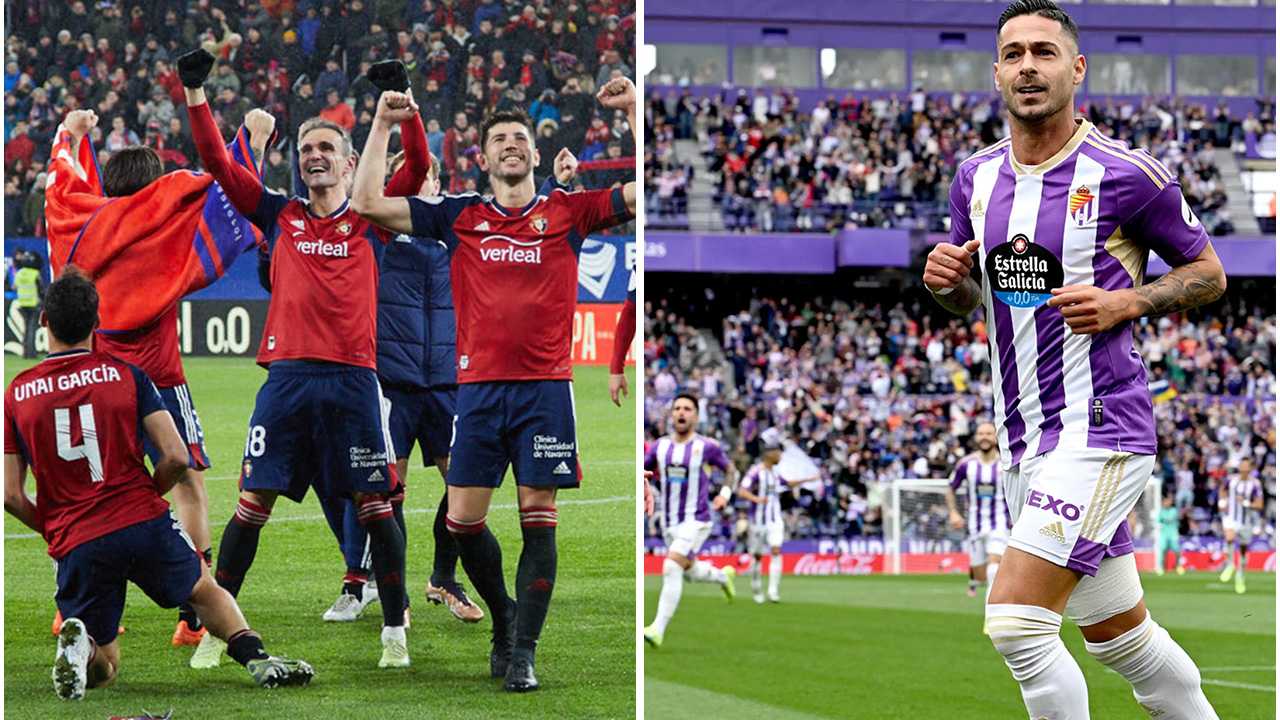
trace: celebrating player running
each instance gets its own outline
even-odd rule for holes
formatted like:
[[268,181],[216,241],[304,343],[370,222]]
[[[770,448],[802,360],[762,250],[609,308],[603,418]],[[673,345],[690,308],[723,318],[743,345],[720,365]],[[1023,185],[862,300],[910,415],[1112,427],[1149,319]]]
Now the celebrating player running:
[[[1156,445],[1152,402],[1143,361],[1132,345],[1132,323],[1137,317],[1181,311],[1216,300],[1226,288],[1223,269],[1200,222],[1190,210],[1172,173],[1152,157],[1105,136],[1087,120],[1074,118],[1074,94],[1087,72],[1074,21],[1051,0],[1018,0],[999,16],[994,80],[1008,109],[1011,137],[973,155],[959,166],[951,190],[951,240],[930,253],[923,278],[941,305],[964,316],[983,304],[990,335],[1002,478],[1014,523],[1008,548],[986,606],[986,630],[1018,682],[1030,717],[1088,718],[1087,691],[1083,675],[1059,636],[1063,611],[1079,625],[1089,654],[1131,682],[1135,698],[1149,714],[1168,720],[1217,717],[1201,690],[1196,666],[1168,632],[1155,623],[1144,605],[1127,518],[1152,474]],[[1153,284],[1141,285],[1148,251],[1154,251],[1174,269]],[[969,276],[975,250],[982,275],[981,284]]]
[[[449,496],[448,528],[457,540],[464,567],[491,614],[495,634],[490,674],[505,678],[505,689],[520,692],[536,689],[534,654],[550,602],[556,574],[556,489],[577,487],[580,481],[572,392],[571,338],[577,290],[577,258],[586,235],[634,218],[635,182],[609,190],[536,194],[532,171],[539,161],[529,120],[522,112],[494,112],[482,123],[480,168],[488,174],[493,196],[451,195],[429,199],[388,197],[382,188],[390,124],[418,115],[416,107],[405,94],[383,92],[356,176],[352,204],[355,211],[393,232],[442,239],[453,253],[451,278],[457,316],[457,421],[448,474]],[[500,485],[509,464],[514,468],[524,543],[517,571],[516,602],[509,597],[502,574],[501,549],[485,523],[493,491]],[[606,108],[627,110],[634,128],[635,88],[629,80],[614,79],[597,96]]]

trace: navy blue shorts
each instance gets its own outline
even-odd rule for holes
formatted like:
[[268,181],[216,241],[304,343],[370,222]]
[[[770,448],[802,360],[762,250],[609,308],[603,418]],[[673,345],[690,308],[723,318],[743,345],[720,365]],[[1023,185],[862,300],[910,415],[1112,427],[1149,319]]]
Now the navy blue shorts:
[[240,481],[241,490],[277,492],[299,503],[309,487],[325,498],[349,497],[354,493],[391,493],[397,484],[392,466],[395,460],[387,425],[389,403],[383,398],[377,378],[372,369],[323,362],[275,361],[269,368],[267,380],[258,392],[246,442]]
[[[211,465],[204,444],[204,434],[187,385],[183,385],[167,388],[158,388],[159,393],[173,418],[179,434],[187,446],[189,455],[188,462],[189,467],[197,471],[208,469]],[[144,432],[143,437],[144,450],[154,466],[159,462],[161,455],[159,449],[152,444],[149,437]]]
[[463,486],[500,487],[508,465],[513,467],[517,484],[536,487],[575,488],[580,485],[581,475],[577,454],[574,404],[571,381],[460,383],[457,393],[457,415],[447,480],[448,485]]
[[384,389],[385,397],[392,403],[389,422],[392,442],[396,457],[409,458],[415,443],[422,449],[423,467],[433,466],[435,459],[449,456],[452,437],[453,421],[456,408],[456,388],[440,389],[420,389],[387,385]]
[[83,621],[90,636],[100,645],[107,645],[116,638],[125,603],[127,583],[131,581],[161,608],[174,608],[188,600],[201,574],[201,559],[194,546],[175,520],[167,512],[153,519],[131,525],[77,546],[56,562],[56,605],[64,618],[78,618]]

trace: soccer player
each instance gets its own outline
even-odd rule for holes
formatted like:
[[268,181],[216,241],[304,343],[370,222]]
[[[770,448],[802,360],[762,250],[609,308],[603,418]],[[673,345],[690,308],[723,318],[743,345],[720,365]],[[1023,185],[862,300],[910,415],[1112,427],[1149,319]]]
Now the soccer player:
[[[184,171],[162,174],[162,163],[153,149],[135,145],[114,153],[98,175],[92,144],[86,137],[98,121],[93,110],[70,111],[57,131],[51,158],[51,181],[46,197],[51,262],[55,273],[71,261],[95,277],[104,298],[103,316],[110,325],[96,333],[97,349],[138,366],[155,382],[188,450],[188,471],[173,491],[178,518],[209,564],[212,558],[204,473],[210,466],[202,429],[180,357],[177,330],[178,299],[213,281],[255,240],[249,222],[237,212],[224,213],[222,191],[207,177]],[[256,174],[274,126],[269,117],[260,112],[248,114],[232,145],[237,161]],[[199,644],[204,631],[194,610],[182,604],[171,641],[174,646]],[[159,450],[144,437],[143,447],[153,464],[159,460]]]
[[[977,583],[986,583],[988,594],[995,579],[1000,561],[1008,541],[1008,511],[998,469],[997,433],[994,423],[984,422],[977,427],[975,434],[976,452],[966,456],[958,462],[945,495],[951,526],[958,530],[967,528],[971,571],[968,593],[970,597],[976,596]],[[963,486],[967,499],[967,521],[959,514],[956,504],[956,491]]]
[[[535,690],[534,655],[555,584],[556,564],[556,489],[577,487],[580,482],[572,392],[571,335],[577,291],[577,255],[587,234],[631,220],[635,207],[635,182],[608,190],[536,194],[532,170],[539,163],[529,119],[521,112],[494,112],[482,122],[480,168],[487,173],[493,196],[469,194],[428,199],[387,197],[382,185],[389,125],[417,109],[402,94],[383,93],[356,177],[353,207],[387,230],[443,240],[452,252],[451,278],[458,325],[457,350],[458,390],[455,432],[450,458],[448,527],[458,543],[464,567],[489,610],[495,630],[490,674],[505,678],[504,689],[515,692]],[[518,565],[516,603],[509,597],[502,574],[501,549],[485,522],[493,491],[500,486],[508,464],[514,466],[524,545]],[[635,86],[625,79],[616,79],[602,87],[598,97],[607,109],[626,109],[634,125]]]
[[749,468],[738,487],[737,494],[754,505],[749,511],[748,551],[753,557],[751,580],[754,601],[758,604],[766,602],[762,589],[761,566],[766,549],[771,555],[768,584],[768,600],[773,603],[780,603],[780,584],[783,567],[781,548],[785,533],[780,500],[781,493],[786,489],[816,479],[811,477],[791,479],[785,478],[776,470],[782,456],[783,447],[781,435],[774,427],[761,433],[761,460]]
[[[656,441],[647,451],[644,460],[644,469],[653,473],[662,501],[662,526],[668,553],[663,565],[663,580],[655,620],[642,631],[645,641],[656,649],[662,646],[666,629],[678,606],[685,581],[718,583],[729,601],[736,595],[734,567],[717,568],[708,561],[696,559],[697,553],[713,529],[712,513],[722,510],[732,496],[732,489],[736,484],[736,470],[729,458],[715,441],[694,432],[699,409],[697,399],[689,393],[680,393],[673,399],[670,412],[671,434]],[[712,496],[710,466],[720,469],[726,477],[720,491]]]
[[[986,630],[1019,684],[1030,717],[1088,718],[1087,689],[1082,672],[1059,637],[1063,611],[1080,627],[1088,653],[1130,682],[1139,705],[1165,720],[1217,717],[1201,690],[1196,664],[1146,610],[1126,518],[1143,491],[1155,463],[1155,425],[1146,369],[1131,340],[1135,318],[1183,311],[1215,300],[1225,291],[1225,274],[1203,227],[1187,205],[1174,175],[1149,155],[1108,138],[1086,120],[1073,117],[1074,94],[1087,73],[1074,21],[1051,0],[1018,0],[999,16],[994,80],[1009,115],[1010,136],[959,164],[951,189],[951,243],[939,243],[928,255],[923,280],[943,307],[965,317],[983,305],[990,338],[1002,478],[1013,521],[1010,540],[986,607]],[[1173,270],[1151,284],[1141,285],[1148,251],[1155,251]],[[969,276],[977,251],[982,282]]]
[[1245,574],[1247,552],[1255,530],[1261,525],[1263,511],[1265,507],[1265,498],[1261,482],[1253,473],[1253,461],[1243,457],[1239,462],[1235,472],[1230,478],[1219,500],[1219,509],[1221,513],[1224,539],[1228,554],[1227,563],[1220,577],[1221,582],[1229,582],[1234,574],[1236,592],[1241,595],[1246,591]]
[[1185,558],[1181,550],[1179,532],[1180,512],[1175,505],[1175,496],[1167,495],[1162,498],[1162,506],[1157,515],[1157,523],[1158,531],[1156,544],[1155,565],[1154,571],[1158,575],[1164,575],[1164,566],[1168,552],[1175,553],[1176,570],[1179,575],[1185,574]]
[[[235,597],[256,555],[260,532],[280,494],[299,503],[312,485],[319,497],[351,496],[370,538],[370,552],[383,610],[381,667],[408,667],[410,660],[403,624],[405,543],[389,500],[398,485],[381,390],[376,375],[376,306],[379,259],[388,236],[348,207],[347,186],[356,158],[348,135],[341,127],[317,118],[302,123],[298,138],[299,166],[311,200],[292,199],[265,189],[257,176],[229,161],[201,87],[215,59],[202,49],[179,57],[179,74],[184,85],[194,140],[204,166],[225,190],[231,203],[263,232],[263,247],[268,254],[272,298],[257,360],[269,373],[256,398],[243,457],[238,506],[222,537],[215,578]],[[410,145],[404,170],[391,181],[392,193],[407,194],[420,188],[427,170],[426,149]],[[205,638],[192,659],[193,667],[216,667],[222,647]],[[426,136],[415,113],[403,127],[406,144]]]
[[616,406],[621,406],[621,399],[629,394],[625,372],[625,358],[634,339],[636,328],[636,272],[632,270],[629,277],[628,294],[620,313],[615,330],[614,344],[610,360],[609,390],[610,398]]
[[[63,699],[82,699],[86,689],[111,684],[121,663],[116,631],[123,613],[128,581],[134,583],[162,608],[188,603],[195,610],[211,635],[224,639],[231,654],[262,687],[308,684],[314,672],[307,663],[268,655],[258,634],[250,630],[233,598],[216,584],[188,535],[170,516],[162,495],[181,482],[188,469],[188,449],[153,382],[139,368],[93,348],[99,299],[92,282],[71,265],[49,287],[41,320],[49,335],[49,355],[43,362],[15,376],[5,395],[5,510],[44,537],[57,564],[57,604],[63,617],[52,676],[56,694]],[[159,451],[153,478],[144,465],[142,440],[144,434]],[[37,502],[33,502],[24,489],[28,467],[36,477]]]

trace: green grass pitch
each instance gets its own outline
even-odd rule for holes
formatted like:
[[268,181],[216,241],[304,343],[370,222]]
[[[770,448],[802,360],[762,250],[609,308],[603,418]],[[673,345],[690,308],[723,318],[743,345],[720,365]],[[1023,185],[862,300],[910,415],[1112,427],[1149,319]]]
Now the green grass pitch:
[[[973,720],[1026,717],[1016,684],[982,632],[982,599],[966,597],[964,575],[937,576],[783,577],[781,605],[754,605],[747,580],[739,576],[737,601],[729,605],[717,585],[688,583],[660,650],[645,648],[645,717],[657,720],[686,717],[893,720],[922,717]],[[1276,716],[1275,673],[1275,574],[1250,573],[1248,593],[1240,597],[1207,572],[1181,576],[1143,576],[1146,599],[1154,615],[1201,667],[1205,693],[1223,720],[1270,720]],[[1133,700],[1127,682],[1089,657],[1075,627],[1066,627],[1062,635],[1089,682],[1091,717],[1109,720],[1139,720],[1146,717]],[[645,583],[645,622],[652,619],[662,578],[649,576]]]
[[[352,717],[390,718],[630,718],[635,716],[635,533],[634,410],[614,407],[607,398],[607,368],[590,367],[576,371],[576,400],[585,477],[583,488],[560,495],[559,578],[537,659],[542,691],[528,695],[509,695],[488,675],[489,621],[463,626],[442,607],[428,604],[422,593],[431,565],[431,522],[444,484],[435,468],[423,469],[417,450],[411,459],[406,504],[408,547],[407,582],[414,620],[408,636],[414,667],[404,670],[378,670],[380,607],[373,604],[356,623],[324,623],[320,616],[337,595],[345,565],[312,493],[300,505],[281,499],[263,533],[258,555],[239,599],[247,619],[263,636],[269,651],[307,659],[318,673],[311,687],[265,691],[255,687],[245,670],[227,658],[217,670],[195,671],[186,666],[192,649],[169,646],[177,612],[158,609],[140,590],[131,586],[123,621],[122,668],[114,686],[90,691],[82,703],[65,703],[54,696],[49,675],[55,647],[50,635],[55,582],[44,542],[10,516],[5,520],[4,615],[4,700],[6,717],[95,719],[175,709],[174,719],[221,718],[286,719]],[[239,465],[252,404],[266,373],[249,359],[187,358],[186,371],[214,467],[206,474],[214,548],[234,508]],[[496,494],[489,523],[503,544],[506,574],[511,593],[521,540],[511,477]],[[5,357],[5,383],[32,362]]]

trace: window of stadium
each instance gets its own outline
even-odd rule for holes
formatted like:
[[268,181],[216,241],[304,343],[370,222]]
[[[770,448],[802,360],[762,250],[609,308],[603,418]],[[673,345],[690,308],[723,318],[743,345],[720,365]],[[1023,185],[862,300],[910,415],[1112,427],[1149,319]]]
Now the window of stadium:
[[746,46],[735,46],[733,53],[733,72],[735,84],[743,86],[766,87],[816,87],[817,53],[815,48]]
[[682,85],[718,85],[727,81],[727,47],[723,45],[699,44],[656,44],[656,64],[649,76],[649,81],[655,84]]
[[1155,55],[1095,53],[1086,55],[1089,64],[1086,79],[1090,93],[1098,94],[1142,94],[1170,92],[1170,67],[1168,55]]
[[927,91],[991,91],[995,89],[992,72],[993,53],[982,51],[917,51],[912,54],[912,87],[920,86]]
[[1252,96],[1257,94],[1257,58],[1252,56],[1187,54],[1176,56],[1177,94],[1186,95]]
[[1275,97],[1276,79],[1276,56],[1269,56],[1265,59],[1264,74],[1263,96],[1268,97]]
[[830,71],[823,67],[823,85],[830,88],[845,88],[859,90],[903,90],[906,86],[906,60],[905,51],[901,49],[867,49],[835,48],[834,53],[834,64]]

